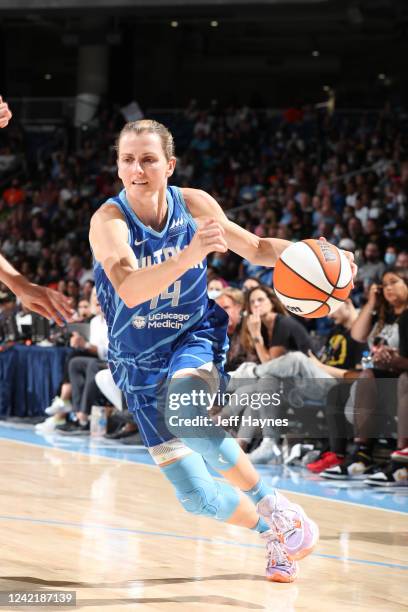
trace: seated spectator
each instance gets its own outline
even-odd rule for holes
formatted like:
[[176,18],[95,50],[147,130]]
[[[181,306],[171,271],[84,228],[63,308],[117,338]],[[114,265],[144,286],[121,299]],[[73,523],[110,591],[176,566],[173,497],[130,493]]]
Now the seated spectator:
[[248,277],[243,281],[242,285],[242,289],[245,293],[246,292],[253,288],[258,287],[262,284],[261,283],[259,279],[255,277]]
[[86,322],[90,320],[92,316],[91,305],[88,299],[80,299],[77,309],[73,316],[73,320],[77,321]]
[[384,256],[384,262],[388,269],[396,266],[398,251],[395,245],[390,245],[386,248]]
[[[354,340],[351,336],[351,329],[358,316],[350,297],[340,308],[329,316],[336,324],[329,337],[323,351],[318,360],[311,355],[317,366],[335,378],[345,378],[360,365],[363,353],[367,348],[367,344]],[[329,389],[326,404],[326,416],[329,438],[329,447],[314,462],[307,465],[308,470],[318,473],[342,463],[346,452],[347,440],[351,435],[350,427],[344,413],[344,406],[350,394],[350,383],[338,385]]]
[[237,369],[245,359],[245,352],[241,344],[240,336],[242,321],[242,313],[244,305],[244,296],[243,292],[236,288],[228,287],[222,290],[220,294],[216,299],[217,304],[223,308],[229,316],[227,332],[230,341],[225,370],[229,371]]
[[[329,317],[337,324],[328,339],[325,350],[319,360],[309,351],[309,357],[300,351],[290,352],[281,357],[258,366],[254,370],[254,375],[260,379],[265,379],[269,394],[281,390],[285,399],[295,402],[297,408],[301,408],[306,400],[315,404],[324,406],[327,395],[335,384],[335,380],[344,377],[347,371],[356,367],[360,362],[365,345],[357,342],[350,335],[350,330],[357,317],[357,313],[351,301],[349,300]],[[263,439],[261,445],[251,453],[250,458],[255,463],[266,463],[272,459],[276,453],[276,442],[272,427],[266,427],[263,431]],[[271,407],[261,407],[260,412],[261,418],[267,418],[273,416]],[[323,458],[327,463],[330,458],[334,460],[333,454],[326,453]]]
[[247,314],[242,325],[241,336],[242,347],[247,351],[247,361],[253,361],[263,363],[279,356],[290,350],[300,350],[306,354],[312,348],[310,338],[304,326],[298,321],[289,315],[270,287],[262,285],[251,289],[245,294],[245,310]]
[[73,409],[71,401],[72,399],[72,383],[70,377],[70,364],[73,359],[80,358],[89,359],[94,361],[96,357],[95,347],[98,347],[100,342],[102,342],[100,350],[101,354],[104,354],[104,342],[108,340],[104,335],[105,322],[100,320],[100,315],[101,311],[96,296],[96,290],[94,289],[91,296],[90,314],[95,315],[91,321],[90,326],[90,338],[89,342],[77,332],[73,332],[69,340],[71,348],[75,350],[65,359],[63,376],[59,393],[52,401],[49,407],[45,408],[45,413],[49,416],[46,420],[36,425],[36,430],[41,433],[51,432],[58,426],[64,425],[66,420],[66,415]]
[[[311,340],[305,328],[296,320],[288,315],[286,311],[271,289],[263,285],[249,290],[245,296],[245,310],[247,314],[243,321],[241,332],[241,344],[246,353],[246,361],[268,365],[289,351],[299,351],[305,354],[311,349]],[[248,374],[244,369],[252,364],[245,363],[236,372],[227,390],[236,392],[241,395],[259,391],[259,381],[255,386],[251,385]],[[242,448],[247,449],[256,431],[250,428],[240,428],[238,434]],[[264,430],[264,439],[261,444],[261,452],[273,445],[273,454],[276,450],[276,436],[269,428]],[[236,413],[236,407],[231,405],[223,408],[223,416],[229,416]],[[258,414],[262,419],[264,415],[261,408]],[[245,406],[241,407],[241,412],[245,411]],[[268,413],[267,418],[272,416]]]
[[90,301],[93,288],[95,284],[93,280],[87,280],[82,287],[82,298],[86,300]]
[[[397,378],[408,369],[408,271],[401,268],[394,268],[385,272],[381,278],[382,288],[375,284],[370,287],[368,300],[351,328],[351,337],[360,342],[367,341],[371,349],[373,366],[362,371],[356,385],[353,410],[354,424],[354,448],[346,457],[342,464],[322,472],[322,476],[329,478],[352,479],[366,474],[370,475],[374,465],[372,454],[374,443],[382,426],[379,422],[385,415],[387,406],[392,413],[393,398],[388,396],[389,387],[381,383],[381,379],[390,378]],[[399,425],[399,445],[404,447],[406,443],[405,417]],[[405,394],[401,391],[398,411],[406,414]],[[390,483],[396,482],[392,473],[387,475]],[[401,377],[401,389],[405,389],[405,377]]]
[[[106,368],[96,373],[95,377],[95,381],[100,391],[108,400],[116,410],[109,418],[108,423],[108,432],[103,436],[107,439],[118,440],[126,445],[140,441],[140,437],[137,436],[138,428],[126,406],[126,402],[122,393],[116,385],[109,368]],[[110,427],[113,431],[109,431]]]
[[380,260],[380,251],[377,243],[372,242],[368,242],[364,250],[364,260],[358,271],[355,281],[355,288],[366,295],[369,287],[374,283],[378,283],[387,266]]
[[408,251],[402,251],[398,254],[395,265],[396,267],[408,269]]
[[66,295],[71,298],[72,307],[75,309],[77,308],[79,298],[80,294],[80,288],[79,283],[78,281],[74,279],[70,279],[67,283],[66,288]]
[[397,449],[391,453],[391,459],[380,470],[369,476],[365,482],[371,485],[383,487],[397,487],[403,485],[408,487],[408,318],[406,309],[404,317],[405,319],[404,329],[405,333],[403,338],[401,339],[399,355],[394,351],[389,352],[388,366],[392,366],[397,370],[402,369],[406,370],[400,374],[398,378],[397,389],[397,416],[398,420],[397,429]]
[[100,394],[99,389],[95,381],[95,376],[98,371],[107,367],[108,335],[107,325],[96,297],[96,292],[94,288],[93,295],[94,300],[93,309],[96,314],[90,321],[90,338],[88,342],[76,332],[71,341],[71,345],[75,348],[83,348],[90,352],[90,356],[78,356],[71,359],[68,364],[69,380],[72,386],[72,408],[76,415],[76,419],[63,425],[56,426],[56,432],[73,435],[88,434],[90,430],[89,418],[92,406],[96,403]]
[[213,277],[208,281],[207,288],[208,297],[211,299],[215,300],[221,293],[223,289],[227,286],[227,284],[222,278],[218,277]]

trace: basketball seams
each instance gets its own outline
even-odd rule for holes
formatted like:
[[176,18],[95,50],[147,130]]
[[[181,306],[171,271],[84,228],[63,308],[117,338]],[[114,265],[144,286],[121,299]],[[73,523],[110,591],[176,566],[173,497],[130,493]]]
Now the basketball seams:
[[[319,263],[320,266],[323,272],[326,279],[333,288],[333,284],[334,285],[327,275],[326,271],[320,259],[314,250],[309,243],[305,240],[302,241],[312,252]],[[340,259],[339,264],[339,270],[336,282],[336,286],[340,276],[341,272],[341,259],[339,258]],[[339,287],[335,286],[334,288],[341,288]]]
[[[280,262],[285,266],[299,278],[303,281],[309,284],[317,290],[324,294],[328,297],[331,297],[331,293],[329,294],[326,290],[322,289],[316,285],[307,278],[304,277],[295,270],[289,265],[281,259],[280,258]],[[332,287],[332,284],[326,276],[326,278]],[[302,298],[293,298],[296,299],[304,299]],[[284,294],[279,290],[280,293]],[[292,297],[290,296],[284,296],[287,297]],[[317,256],[316,259],[318,259]]]
[[330,314],[330,308],[325,301],[324,303],[317,308],[313,311],[307,314],[298,316],[302,316],[306,318],[314,318],[310,315],[312,315],[318,311],[318,310],[324,306],[325,306],[328,308],[328,312],[324,315],[322,316],[328,316],[326,315]]
[[[328,299],[329,299],[334,296],[328,295],[326,299],[324,300],[313,298],[299,298],[288,295],[279,290],[275,290],[282,296],[292,300],[313,302],[320,302],[321,305],[326,304]],[[345,301],[343,300],[338,300],[339,301]],[[337,298],[333,298],[337,300]]]
[[[301,306],[302,301],[307,311],[307,304],[316,304],[312,311],[307,313],[301,313],[293,311],[285,304],[286,308],[293,314],[307,318],[327,316],[335,308],[346,302],[351,286],[351,279],[343,286],[339,285],[340,279],[347,279],[346,267],[340,250],[333,251],[336,257],[336,283],[332,282],[326,272],[323,251],[318,249],[318,244],[312,245],[303,239],[302,244],[307,245],[308,249],[303,253],[304,266],[307,260],[310,265],[316,265],[312,262],[319,261],[319,267],[315,271],[313,281],[308,275],[304,276],[301,272],[297,272],[295,268],[296,259],[288,258],[280,257],[277,263],[277,272],[274,285],[276,293],[284,300],[290,300],[290,304]],[[280,279],[284,286],[284,292],[279,289]],[[302,297],[307,294],[307,285],[309,289],[309,297]],[[320,284],[328,284],[324,289]],[[318,274],[318,270],[322,271],[323,275]],[[334,271],[331,266],[331,277]],[[285,270],[288,275],[285,280]],[[315,239],[314,243],[319,243]],[[285,289],[289,291],[288,295]]]

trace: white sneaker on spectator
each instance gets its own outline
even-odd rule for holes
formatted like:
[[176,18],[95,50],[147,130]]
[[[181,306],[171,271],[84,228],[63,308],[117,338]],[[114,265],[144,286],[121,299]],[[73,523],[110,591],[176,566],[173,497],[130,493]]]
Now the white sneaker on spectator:
[[63,400],[60,396],[56,396],[53,400],[50,406],[45,409],[45,413],[50,416],[52,416],[58,413],[66,413],[70,412],[72,408],[72,403],[68,400]]
[[296,443],[291,449],[287,457],[285,458],[284,463],[287,465],[293,465],[299,463],[304,455],[315,448],[313,444]]
[[38,433],[49,433],[55,430],[56,427],[65,423],[65,418],[59,417],[55,415],[48,417],[44,422],[40,423],[35,426],[35,431]]
[[264,438],[259,446],[253,451],[249,454],[249,458],[251,462],[256,464],[277,463],[275,464],[282,463],[282,452],[275,440],[268,438]]

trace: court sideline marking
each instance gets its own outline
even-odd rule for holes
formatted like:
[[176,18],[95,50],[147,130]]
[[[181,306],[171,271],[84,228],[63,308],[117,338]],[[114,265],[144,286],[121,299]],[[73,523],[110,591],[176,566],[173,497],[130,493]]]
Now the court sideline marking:
[[[79,523],[54,519],[39,519],[6,515],[0,515],[0,521],[11,521],[26,522],[39,525],[52,525],[77,528],[81,530],[92,529],[97,529],[115,533],[122,533],[130,535],[140,535],[154,537],[162,537],[220,545],[245,548],[265,549],[262,545],[225,540],[217,538],[208,538],[201,536],[192,536],[170,532],[158,532],[118,527],[114,527],[106,525]],[[408,571],[408,565],[405,565],[360,559],[321,553],[312,553],[312,556],[353,563],[397,569]]]

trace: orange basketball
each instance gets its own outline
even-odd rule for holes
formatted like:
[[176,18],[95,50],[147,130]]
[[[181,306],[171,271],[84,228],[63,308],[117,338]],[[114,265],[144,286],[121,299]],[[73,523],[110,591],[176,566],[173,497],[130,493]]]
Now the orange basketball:
[[312,318],[323,317],[337,310],[348,297],[352,287],[352,276],[351,267],[347,258],[342,251],[330,243],[320,240],[308,239],[291,245],[282,253],[276,264],[273,278],[275,293],[285,307],[289,312],[303,317]]

